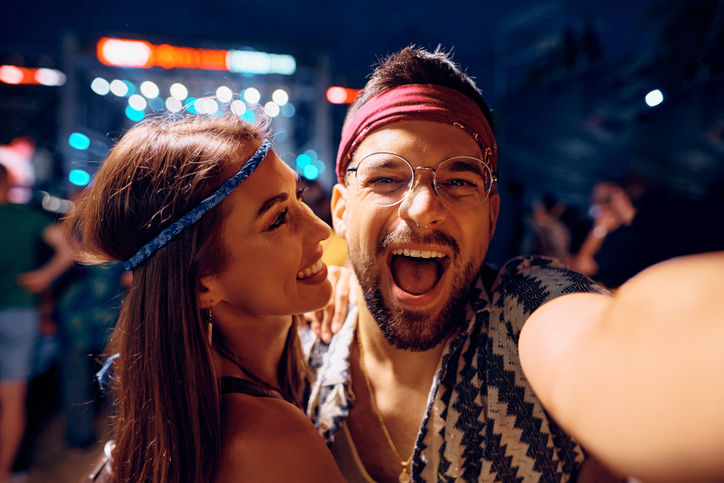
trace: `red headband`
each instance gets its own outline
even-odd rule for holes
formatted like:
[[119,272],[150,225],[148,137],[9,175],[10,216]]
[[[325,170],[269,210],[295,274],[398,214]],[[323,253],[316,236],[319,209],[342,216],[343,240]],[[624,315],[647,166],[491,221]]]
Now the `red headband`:
[[481,110],[474,101],[459,91],[438,85],[426,84],[408,84],[382,93],[369,100],[357,111],[343,133],[337,156],[337,172],[338,180],[341,184],[352,155],[364,138],[372,131],[387,124],[405,120],[424,120],[453,125],[466,130],[478,143],[492,171],[496,171],[497,161],[497,147],[491,128]]

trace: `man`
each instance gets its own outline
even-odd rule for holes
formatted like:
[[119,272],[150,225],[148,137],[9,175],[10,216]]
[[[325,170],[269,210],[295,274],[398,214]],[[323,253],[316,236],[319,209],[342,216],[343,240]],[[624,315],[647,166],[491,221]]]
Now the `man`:
[[328,348],[320,343],[313,348],[312,361],[318,375],[310,397],[308,412],[325,438],[348,481],[568,481],[576,475],[584,458],[583,450],[548,418],[521,371],[516,340],[527,317],[543,303],[565,293],[602,291],[588,279],[543,258],[514,259],[497,274],[483,263],[496,225],[500,201],[495,189],[497,154],[489,110],[474,82],[441,51],[406,48],[380,64],[347,115],[337,159],[338,184],[334,188],[332,207],[335,231],[345,239],[360,287],[357,299],[366,301],[353,310]]
[[[40,318],[37,308],[37,294],[48,288],[53,281],[73,264],[72,255],[65,245],[60,228],[52,224],[52,219],[26,206],[9,203],[8,196],[12,184],[8,170],[0,163],[0,256],[0,482],[9,479],[13,463],[24,433],[25,423],[25,398],[35,342],[39,330]],[[44,255],[50,246],[54,253],[44,264]]]

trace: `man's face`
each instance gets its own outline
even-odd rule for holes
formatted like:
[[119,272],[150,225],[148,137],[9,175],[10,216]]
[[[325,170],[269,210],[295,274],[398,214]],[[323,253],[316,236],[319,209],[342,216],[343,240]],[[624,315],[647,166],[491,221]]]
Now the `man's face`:
[[[351,261],[363,291],[368,308],[390,343],[400,349],[421,351],[434,348],[464,322],[464,310],[468,292],[485,258],[498,216],[499,197],[493,193],[484,203],[464,208],[451,208],[434,191],[431,171],[419,170],[412,190],[398,205],[382,207],[375,203],[373,197],[360,190],[352,174],[347,175],[346,186],[336,185],[333,200],[333,217],[337,232],[347,240]],[[422,166],[436,168],[443,160],[460,155],[482,157],[481,148],[468,133],[455,126],[427,121],[400,121],[375,130],[363,140],[354,155],[349,167],[355,167],[360,160],[371,153],[388,152],[404,157],[414,168]]]

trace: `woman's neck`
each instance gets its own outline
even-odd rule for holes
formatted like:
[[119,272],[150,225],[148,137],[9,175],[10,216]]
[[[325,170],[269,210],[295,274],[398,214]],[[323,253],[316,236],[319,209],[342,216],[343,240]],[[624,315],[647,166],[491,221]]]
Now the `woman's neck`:
[[280,382],[278,378],[278,369],[286,344],[287,337],[292,324],[292,317],[288,316],[281,320],[259,322],[233,324],[234,330],[226,330],[222,332],[232,354],[232,360],[219,356],[217,360],[220,364],[222,376],[231,376],[251,380],[256,377],[273,388],[280,388]]

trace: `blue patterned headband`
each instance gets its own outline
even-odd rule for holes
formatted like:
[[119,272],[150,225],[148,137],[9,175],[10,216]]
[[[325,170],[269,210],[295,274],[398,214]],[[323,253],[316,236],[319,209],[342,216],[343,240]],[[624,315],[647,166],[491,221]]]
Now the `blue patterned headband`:
[[266,138],[254,155],[248,160],[240,170],[213,193],[180,219],[169,226],[142,248],[132,257],[123,264],[127,272],[133,269],[186,228],[194,224],[208,211],[233,192],[237,186],[252,174],[266,155],[271,146],[271,142]]

